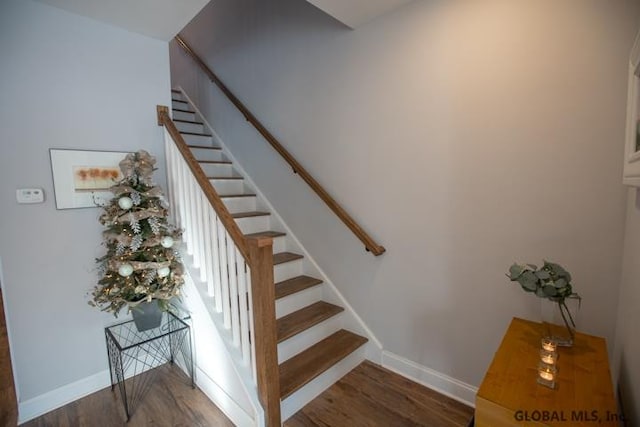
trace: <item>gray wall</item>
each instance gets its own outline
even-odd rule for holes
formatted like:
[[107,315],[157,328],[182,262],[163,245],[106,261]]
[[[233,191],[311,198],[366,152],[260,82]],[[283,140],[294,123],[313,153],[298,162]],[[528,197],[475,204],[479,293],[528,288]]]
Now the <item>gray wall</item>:
[[543,258],[559,262],[574,274],[576,290],[583,296],[580,329],[606,338],[612,351],[617,314],[624,221],[625,188],[621,185],[628,55],[637,26],[640,4],[631,0],[605,2],[593,0],[539,1],[490,0],[471,2],[417,1],[352,32],[303,1],[292,0],[221,0],[210,3],[182,34],[244,102],[358,221],[389,250],[379,259],[365,253],[362,246],[221,97],[191,69],[184,54],[172,46],[172,82],[193,95],[230,148],[324,270],[389,351],[473,385],[478,385],[512,316],[539,319],[540,301],[509,283],[504,274],[513,261],[540,263]]
[[614,367],[622,396],[622,400],[630,426],[640,425],[640,343],[638,339],[638,327],[640,323],[640,190],[631,189],[628,196],[623,265],[622,283],[620,291],[620,303],[615,354],[613,359]]
[[[101,210],[94,208],[86,209],[56,210],[49,156],[49,148],[127,151],[143,148],[157,155],[164,169],[162,130],[156,125],[155,105],[169,103],[169,68],[168,47],[166,43],[118,29],[29,0],[3,0],[0,6],[0,53],[2,58],[0,127],[2,136],[0,151],[0,251],[9,330],[15,367],[15,378],[21,403],[55,389],[108,369],[103,327],[116,319],[87,305],[87,295],[98,278],[94,269],[94,257],[101,254],[101,227],[97,220]],[[43,187],[47,198],[44,204],[17,205],[15,190],[22,187]],[[158,182],[164,184],[164,170],[157,171]]]

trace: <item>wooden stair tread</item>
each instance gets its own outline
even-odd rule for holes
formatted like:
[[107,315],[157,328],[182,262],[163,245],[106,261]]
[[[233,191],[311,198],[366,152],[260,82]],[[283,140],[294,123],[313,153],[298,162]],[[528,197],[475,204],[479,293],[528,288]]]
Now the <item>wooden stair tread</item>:
[[315,278],[309,276],[301,275],[275,284],[275,296],[277,300],[284,297],[301,291],[315,286],[321,284],[323,281],[319,279]]
[[188,104],[188,102],[184,100],[173,99],[172,97],[172,101],[177,102]]
[[245,178],[241,176],[207,176],[207,179],[212,180],[242,180]]
[[280,391],[281,399],[284,399],[329,369],[335,364],[346,357],[368,341],[366,338],[345,330],[340,330],[279,365],[280,381]]
[[316,325],[345,310],[343,308],[324,301],[319,301],[308,306],[287,315],[281,318],[277,319],[277,339],[279,343],[288,339],[299,333]]
[[189,148],[194,149],[204,149],[217,150],[221,150],[221,147],[208,146],[196,145],[188,145]]
[[297,260],[303,258],[303,255],[293,253],[289,252],[280,252],[282,253],[277,253],[273,255],[273,265],[276,265],[288,262]]
[[171,89],[171,92],[177,93],[181,93],[181,91],[177,89]]
[[211,164],[232,164],[232,162],[227,160],[198,160],[197,159],[198,163]]
[[266,216],[270,215],[270,212],[258,211],[248,211],[246,212],[242,212],[232,213],[231,216],[236,219],[243,218]]
[[245,193],[241,194],[233,194],[219,195],[221,199],[222,198],[231,198],[250,197],[256,197],[256,194],[254,193]]
[[195,113],[195,111],[182,109],[176,108],[172,108],[172,111],[176,111],[186,113]]
[[[192,135],[196,136],[213,137],[211,136],[213,135],[209,134],[194,132],[180,131],[179,133],[183,135]],[[220,149],[219,147],[218,149]]]
[[277,231],[262,231],[264,232],[259,232],[255,233],[245,234],[245,238],[255,238],[268,237],[275,238],[283,236],[286,236],[286,233]]

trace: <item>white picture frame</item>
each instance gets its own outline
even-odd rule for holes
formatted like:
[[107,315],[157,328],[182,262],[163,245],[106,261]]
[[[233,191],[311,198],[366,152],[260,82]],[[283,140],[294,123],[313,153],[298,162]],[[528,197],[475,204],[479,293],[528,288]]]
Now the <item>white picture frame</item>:
[[631,52],[629,61],[628,80],[627,110],[623,180],[623,184],[636,187],[640,187],[640,31],[637,36]]
[[50,155],[55,198],[56,202],[56,208],[60,210],[65,209],[99,207],[114,197],[108,188],[122,178],[118,163],[124,159],[128,152],[101,151],[63,149],[50,149]]

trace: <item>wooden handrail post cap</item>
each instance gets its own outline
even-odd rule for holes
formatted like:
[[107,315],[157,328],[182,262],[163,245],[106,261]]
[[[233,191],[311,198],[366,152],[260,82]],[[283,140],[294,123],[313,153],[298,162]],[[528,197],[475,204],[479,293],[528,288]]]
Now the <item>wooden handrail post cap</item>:
[[248,237],[247,239],[250,244],[253,242],[258,248],[262,248],[270,246],[273,246],[273,239],[274,238],[270,237],[260,236],[262,237]]
[[169,117],[169,108],[166,106],[161,105],[157,105],[157,116],[158,126],[163,126],[164,122],[163,121],[163,117]]

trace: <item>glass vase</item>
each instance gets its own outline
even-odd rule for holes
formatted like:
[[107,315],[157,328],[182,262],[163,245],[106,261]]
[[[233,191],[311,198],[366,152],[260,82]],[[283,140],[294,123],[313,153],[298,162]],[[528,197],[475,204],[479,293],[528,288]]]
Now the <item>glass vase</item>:
[[573,345],[580,304],[580,300],[576,298],[566,298],[562,301],[554,301],[547,299],[541,300],[541,319],[544,326],[544,336],[553,339],[558,346],[569,347]]

